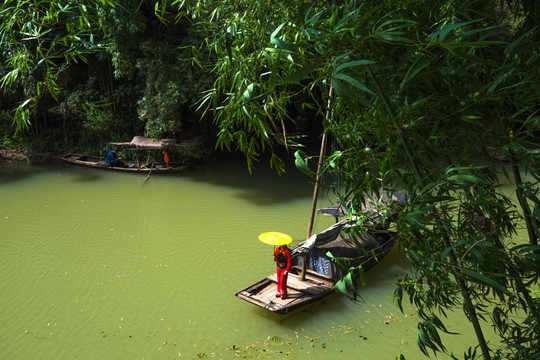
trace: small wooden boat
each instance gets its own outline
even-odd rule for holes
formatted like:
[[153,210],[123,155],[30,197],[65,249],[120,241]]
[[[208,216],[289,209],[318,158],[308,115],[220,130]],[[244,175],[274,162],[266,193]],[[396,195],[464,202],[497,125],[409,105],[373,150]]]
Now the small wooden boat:
[[[292,267],[287,280],[288,295],[286,299],[276,297],[277,280],[275,273],[239,291],[235,295],[240,298],[271,312],[283,314],[319,300],[331,294],[342,275],[338,267],[325,253],[330,252],[333,257],[344,257],[351,258],[350,266],[362,265],[364,271],[371,269],[388,253],[397,241],[397,234],[389,231],[376,232],[372,233],[359,232],[354,235],[347,231],[355,226],[346,219],[336,224],[322,232],[299,244],[292,249],[291,256]],[[304,280],[301,280],[303,261],[307,261]],[[304,254],[309,254],[306,258]]]
[[[175,139],[158,139],[148,138],[141,136],[136,136],[129,142],[121,142],[109,143],[113,148],[122,147],[128,151],[132,151],[137,160],[131,161],[122,160],[122,166],[111,166],[105,163],[105,161],[95,156],[89,156],[70,153],[61,157],[62,160],[73,164],[91,167],[121,171],[136,172],[141,172],[154,173],[172,173],[184,171],[188,166],[182,162],[175,162],[155,161],[155,153],[164,153],[168,160],[168,155],[167,151],[175,151],[175,147],[181,147],[185,145],[177,143]],[[141,156],[146,161],[140,160]]]
[[175,163],[171,162],[167,163],[158,163],[154,162],[150,163],[138,163],[135,161],[124,161],[124,166],[111,166],[105,163],[105,161],[96,156],[89,156],[78,154],[70,153],[60,157],[60,159],[72,164],[96,168],[120,171],[136,172],[168,173],[174,173],[184,171],[188,166],[183,163]]

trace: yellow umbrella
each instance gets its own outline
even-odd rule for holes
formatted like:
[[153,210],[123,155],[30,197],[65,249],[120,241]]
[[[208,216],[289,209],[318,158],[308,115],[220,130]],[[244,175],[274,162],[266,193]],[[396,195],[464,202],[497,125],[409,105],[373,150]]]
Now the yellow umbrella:
[[266,233],[261,233],[259,236],[259,240],[266,244],[278,246],[288,244],[292,242],[292,238],[288,235],[283,233],[277,232],[264,232]]

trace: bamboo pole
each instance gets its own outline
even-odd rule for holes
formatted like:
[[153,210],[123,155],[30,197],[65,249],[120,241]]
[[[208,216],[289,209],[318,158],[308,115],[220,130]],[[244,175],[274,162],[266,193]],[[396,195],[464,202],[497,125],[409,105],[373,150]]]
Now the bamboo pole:
[[[321,142],[320,153],[319,155],[314,190],[312,199],[312,203],[307,233],[306,240],[312,236],[313,226],[315,215],[317,202],[319,191],[320,180],[321,174],[321,170],[326,150],[327,134],[324,130]],[[325,117],[326,121],[330,121],[330,108],[332,103],[333,91],[333,86],[330,86],[326,112]],[[307,267],[308,258],[308,254],[303,256],[302,269],[300,278],[303,282],[305,279],[305,275]]]
[[[464,301],[464,307],[468,317],[472,324],[484,358],[486,360],[491,360],[490,351],[481,328],[467,285],[464,280],[464,276],[459,268],[457,258],[452,248],[452,245],[447,233],[443,230],[441,233],[443,242],[445,247],[450,249],[449,253],[450,261],[454,269],[454,277],[460,288]],[[367,66],[367,69],[386,107],[393,124],[400,137],[400,139],[412,164],[420,184],[423,184],[425,180],[422,172],[416,160],[414,155],[397,119],[389,101],[371,67]]]
[[532,245],[538,245],[538,238],[533,221],[534,218],[532,217],[530,208],[524,195],[523,190],[521,186],[523,182],[521,176],[518,165],[518,159],[513,150],[510,150],[510,159],[513,175],[515,182],[516,190],[516,194],[519,203],[522,209],[527,230],[529,238],[529,243]]

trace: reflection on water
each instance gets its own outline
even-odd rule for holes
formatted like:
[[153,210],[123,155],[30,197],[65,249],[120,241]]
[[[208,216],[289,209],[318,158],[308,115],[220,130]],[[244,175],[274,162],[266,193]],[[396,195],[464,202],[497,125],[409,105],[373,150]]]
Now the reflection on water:
[[103,176],[102,172],[100,171],[95,171],[91,172],[86,172],[75,175],[72,179],[73,182],[90,182],[102,180]]
[[[412,307],[402,315],[392,303],[394,275],[403,273],[407,268],[396,248],[373,270],[368,273],[364,301],[356,304],[337,294],[304,309],[281,316],[263,310],[236,298],[234,292],[274,272],[273,248],[257,241],[258,234],[267,231],[282,231],[294,237],[293,246],[305,239],[312,191],[309,181],[294,169],[280,177],[268,169],[258,169],[250,176],[243,161],[229,161],[193,169],[183,174],[171,176],[153,175],[147,183],[145,174],[127,174],[62,165],[46,167],[0,167],[0,195],[3,205],[0,212],[0,268],[2,273],[0,351],[1,359],[98,358],[125,359],[223,358],[267,356],[299,359],[308,356],[323,359],[394,358],[401,351],[410,358],[420,358],[416,345],[416,321]],[[470,345],[472,330],[457,325],[461,317],[449,320],[465,335],[451,341],[462,350]],[[316,230],[323,230],[334,221],[330,218],[320,218]]]
[[40,167],[29,166],[17,164],[11,165],[3,163],[0,163],[0,185],[12,182],[22,181],[28,178],[36,176],[44,170]]

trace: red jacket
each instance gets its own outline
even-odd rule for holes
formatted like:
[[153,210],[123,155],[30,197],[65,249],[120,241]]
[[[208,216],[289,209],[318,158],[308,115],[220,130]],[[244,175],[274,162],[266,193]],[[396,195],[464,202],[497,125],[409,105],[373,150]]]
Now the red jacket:
[[291,263],[290,250],[285,245],[283,248],[281,246],[277,247],[274,253],[274,261],[276,262],[276,266],[280,269],[288,271],[290,271],[291,267]]

